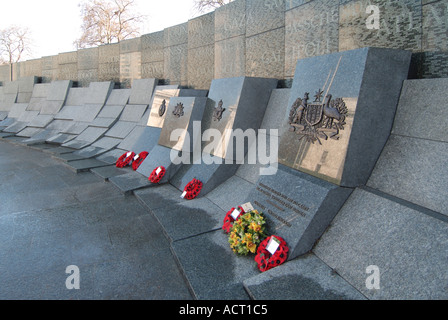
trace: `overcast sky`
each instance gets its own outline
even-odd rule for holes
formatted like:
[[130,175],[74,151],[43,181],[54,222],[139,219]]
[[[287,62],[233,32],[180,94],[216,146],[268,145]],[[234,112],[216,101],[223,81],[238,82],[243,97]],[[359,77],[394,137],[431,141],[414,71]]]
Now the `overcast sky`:
[[[0,29],[4,29],[12,25],[27,27],[31,30],[31,36],[33,40],[33,56],[26,59],[27,60],[75,50],[73,43],[80,35],[81,18],[79,4],[82,0],[8,0],[2,2],[0,10]],[[148,16],[147,20],[143,26],[142,34],[149,33],[162,30],[167,27],[176,25],[185,22],[198,15],[193,9],[193,0],[135,0],[139,13]]]

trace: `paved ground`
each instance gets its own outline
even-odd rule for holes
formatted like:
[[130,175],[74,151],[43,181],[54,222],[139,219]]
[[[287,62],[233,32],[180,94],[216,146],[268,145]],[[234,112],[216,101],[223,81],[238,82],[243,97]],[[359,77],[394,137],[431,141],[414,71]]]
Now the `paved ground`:
[[[0,299],[134,299],[181,300],[193,298],[172,254],[169,243],[155,217],[133,196],[126,197],[113,186],[89,172],[75,174],[61,163],[42,152],[0,141]],[[70,285],[76,283],[72,278],[75,273],[66,273],[66,268],[73,265],[78,267],[80,290],[66,288],[67,278]]]

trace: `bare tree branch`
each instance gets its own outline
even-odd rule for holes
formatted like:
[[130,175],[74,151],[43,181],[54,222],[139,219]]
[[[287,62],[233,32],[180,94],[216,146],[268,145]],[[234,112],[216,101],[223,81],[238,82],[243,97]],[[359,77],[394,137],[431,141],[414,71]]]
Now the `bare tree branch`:
[[207,11],[211,9],[220,7],[233,1],[234,0],[195,0],[194,3],[194,7],[198,12],[202,13]]
[[134,6],[134,0],[87,0],[80,5],[83,22],[81,27],[82,31],[81,37],[74,42],[77,49],[98,46],[104,44],[108,44],[121,41],[130,38],[140,36],[139,25],[147,17],[133,12]]
[[3,61],[3,63],[16,63],[22,60],[26,54],[31,54],[31,48],[32,42],[30,36],[30,32],[28,28],[25,28],[16,26],[12,26],[7,28],[0,31],[0,61]]

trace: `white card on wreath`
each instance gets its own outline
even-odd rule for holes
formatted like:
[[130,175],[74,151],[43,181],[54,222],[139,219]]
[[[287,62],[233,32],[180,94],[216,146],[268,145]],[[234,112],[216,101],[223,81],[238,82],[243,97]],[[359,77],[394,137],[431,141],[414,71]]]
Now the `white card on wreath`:
[[236,209],[232,212],[231,217],[235,220],[237,220],[238,216],[239,217],[241,213],[238,209]]
[[267,246],[266,247],[267,250],[273,255],[278,249],[280,245],[280,243],[275,237],[271,237],[270,241],[269,241]]
[[249,212],[254,211],[254,208],[250,202],[242,205],[240,206],[243,208],[244,212]]
[[181,198],[185,198],[185,197],[187,193],[187,191],[184,191],[181,196]]
[[157,176],[162,170],[161,166],[160,168],[159,166],[156,171]]

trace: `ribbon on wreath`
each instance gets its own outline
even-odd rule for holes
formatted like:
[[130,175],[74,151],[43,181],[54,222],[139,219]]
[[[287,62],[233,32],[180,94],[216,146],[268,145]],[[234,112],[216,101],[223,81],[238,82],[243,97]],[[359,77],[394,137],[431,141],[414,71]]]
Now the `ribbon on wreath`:
[[129,151],[120,156],[116,162],[116,167],[121,168],[125,167],[131,164],[131,163],[136,155],[134,152],[130,151]]
[[[287,260],[289,249],[284,239],[278,236],[273,235],[273,236],[268,237],[262,242],[260,244],[257,250],[257,253],[255,257],[255,261],[257,262],[258,268],[262,273],[268,270],[278,266],[282,264]],[[273,254],[268,250],[268,246],[271,242],[272,238],[277,239],[278,247]]]
[[201,181],[197,179],[194,179],[188,183],[184,189],[184,191],[182,195],[182,198],[184,198],[188,200],[191,200],[197,197],[201,191],[203,186],[203,184]]
[[136,171],[149,154],[148,152],[144,151],[134,157],[132,164],[132,167],[134,171]]
[[153,183],[159,183],[164,176],[166,172],[166,169],[162,166],[159,167],[153,170],[149,177],[149,180]]
[[[237,207],[239,208],[231,208],[231,210],[227,212],[225,217],[223,223],[222,229],[227,233],[229,233],[231,228],[233,227],[233,222],[237,220],[240,215],[245,213],[244,209],[240,206]],[[236,209],[237,211],[237,212],[235,211]]]

